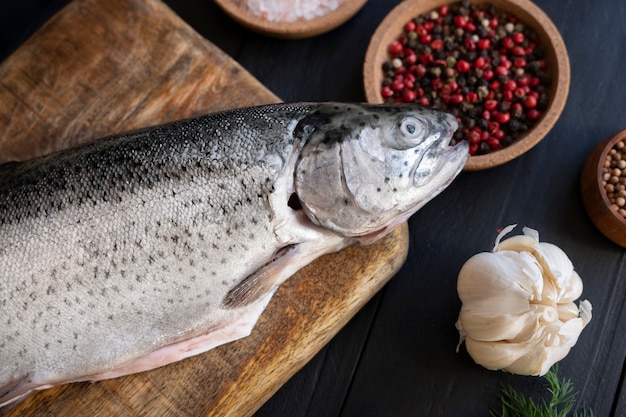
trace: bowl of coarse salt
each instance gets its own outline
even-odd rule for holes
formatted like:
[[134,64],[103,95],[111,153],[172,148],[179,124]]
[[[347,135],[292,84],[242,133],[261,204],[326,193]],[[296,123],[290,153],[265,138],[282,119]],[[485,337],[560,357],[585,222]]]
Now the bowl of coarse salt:
[[265,35],[290,39],[306,38],[322,34],[331,30],[342,24],[359,11],[367,0],[303,0],[299,1],[287,0],[214,0],[218,5],[237,22],[254,31]]
[[615,243],[626,248],[626,128],[616,133],[610,135],[597,145],[588,158],[584,166],[581,176],[581,189],[582,199],[586,210],[593,223],[604,235]]
[[464,170],[481,170],[501,165],[527,152],[546,136],[558,119],[565,105],[570,83],[569,61],[564,43],[557,29],[547,15],[530,0],[405,0],[398,4],[380,23],[369,44],[363,68],[365,95],[369,103],[408,102],[453,113],[460,122],[453,141],[468,140],[470,154]]

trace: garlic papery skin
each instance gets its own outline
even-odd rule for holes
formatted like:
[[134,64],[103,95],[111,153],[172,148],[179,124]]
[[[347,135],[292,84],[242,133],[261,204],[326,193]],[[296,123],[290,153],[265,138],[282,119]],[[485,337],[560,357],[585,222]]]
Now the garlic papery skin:
[[502,241],[503,237],[513,229],[514,225],[506,227],[498,236],[492,252],[479,253],[470,258],[460,270],[457,283],[457,289],[462,305],[456,326],[460,334],[460,344],[465,342],[467,351],[475,362],[491,370],[503,370],[522,375],[543,375],[548,372],[552,365],[565,357],[576,343],[581,332],[591,319],[592,304],[586,300],[577,305],[573,302],[582,295],[583,286],[581,278],[574,270],[572,262],[560,248],[552,244],[539,241],[538,233],[534,229],[524,228],[523,235],[514,236]]

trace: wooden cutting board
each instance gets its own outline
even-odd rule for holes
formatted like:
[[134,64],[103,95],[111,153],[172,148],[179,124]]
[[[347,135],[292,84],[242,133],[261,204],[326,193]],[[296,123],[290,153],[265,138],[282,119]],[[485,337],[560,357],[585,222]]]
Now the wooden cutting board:
[[[224,53],[196,33],[159,0],[76,0],[54,17],[0,66],[0,161],[23,160],[108,134],[229,108],[275,102],[280,100]],[[250,336],[189,359],[148,372],[96,383],[77,383],[57,387],[34,394],[8,412],[7,416],[250,416],[289,378],[326,344],[369,299],[385,284],[404,262],[409,244],[406,223],[388,237],[370,247],[352,247],[340,253],[324,257],[303,269],[280,288]]]

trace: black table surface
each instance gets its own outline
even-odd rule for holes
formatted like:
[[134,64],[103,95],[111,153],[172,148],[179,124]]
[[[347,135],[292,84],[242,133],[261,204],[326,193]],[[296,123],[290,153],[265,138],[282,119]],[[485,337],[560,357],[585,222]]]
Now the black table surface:
[[[601,2],[536,0],[536,4],[551,18],[563,36],[571,63],[571,86],[566,106],[556,125],[539,145],[514,161],[490,170],[462,173],[452,185],[410,219],[410,245],[407,263],[344,329],[258,411],[256,416],[488,416],[490,408],[498,408],[501,384],[508,384],[539,399],[543,393],[543,379],[486,370],[475,364],[463,348],[456,354],[458,335],[454,325],[461,305],[456,292],[456,277],[462,265],[472,254],[491,250],[498,228],[515,223],[538,229],[541,240],[557,244],[569,255],[584,283],[583,297],[592,301],[594,317],[568,356],[559,363],[559,374],[572,380],[578,393],[578,407],[591,407],[597,416],[626,416],[626,387],[623,383],[626,363],[626,251],[605,238],[591,223],[582,205],[579,183],[582,166],[595,145],[606,136],[626,127],[626,54],[621,43],[626,39],[626,1],[606,0]],[[378,24],[400,0],[370,0],[354,18],[330,33],[303,40],[282,40],[258,35],[239,26],[209,0],[166,0],[167,4],[202,35],[225,51],[284,101],[364,101],[361,70],[368,42]],[[68,0],[22,0],[0,4],[0,60],[4,59]]]

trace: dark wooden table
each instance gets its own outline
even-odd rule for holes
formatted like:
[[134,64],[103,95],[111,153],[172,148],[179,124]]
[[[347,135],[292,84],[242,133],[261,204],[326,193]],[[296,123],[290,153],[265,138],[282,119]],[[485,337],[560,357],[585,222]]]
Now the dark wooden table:
[[[410,219],[411,241],[407,263],[390,282],[307,366],[295,375],[256,415],[266,416],[487,416],[489,408],[497,408],[500,385],[506,383],[537,397],[542,394],[542,379],[489,371],[475,365],[464,349],[455,353],[458,336],[454,325],[461,305],[456,293],[456,278],[461,265],[473,254],[491,249],[498,228],[513,223],[537,228],[542,240],[558,244],[570,256],[585,285],[583,296],[594,304],[594,317],[569,355],[560,364],[560,375],[571,379],[579,393],[579,405],[593,408],[596,416],[626,416],[626,387],[623,383],[626,363],[626,252],[602,236],[588,219],[581,202],[578,182],[583,163],[595,145],[608,134],[626,127],[626,74],[626,55],[624,51],[626,4],[619,0],[584,2],[536,0],[537,4],[550,16],[564,38],[571,62],[571,87],[566,108],[553,130],[537,147],[515,161],[487,171],[464,173],[443,193]],[[370,0],[355,17],[333,32],[314,38],[294,41],[273,39],[252,33],[233,22],[209,0],[169,0],[165,1],[198,32],[224,50],[284,101],[363,101],[362,64],[368,42],[377,25],[400,0]],[[4,59],[68,0],[22,0],[0,3],[0,60]]]

